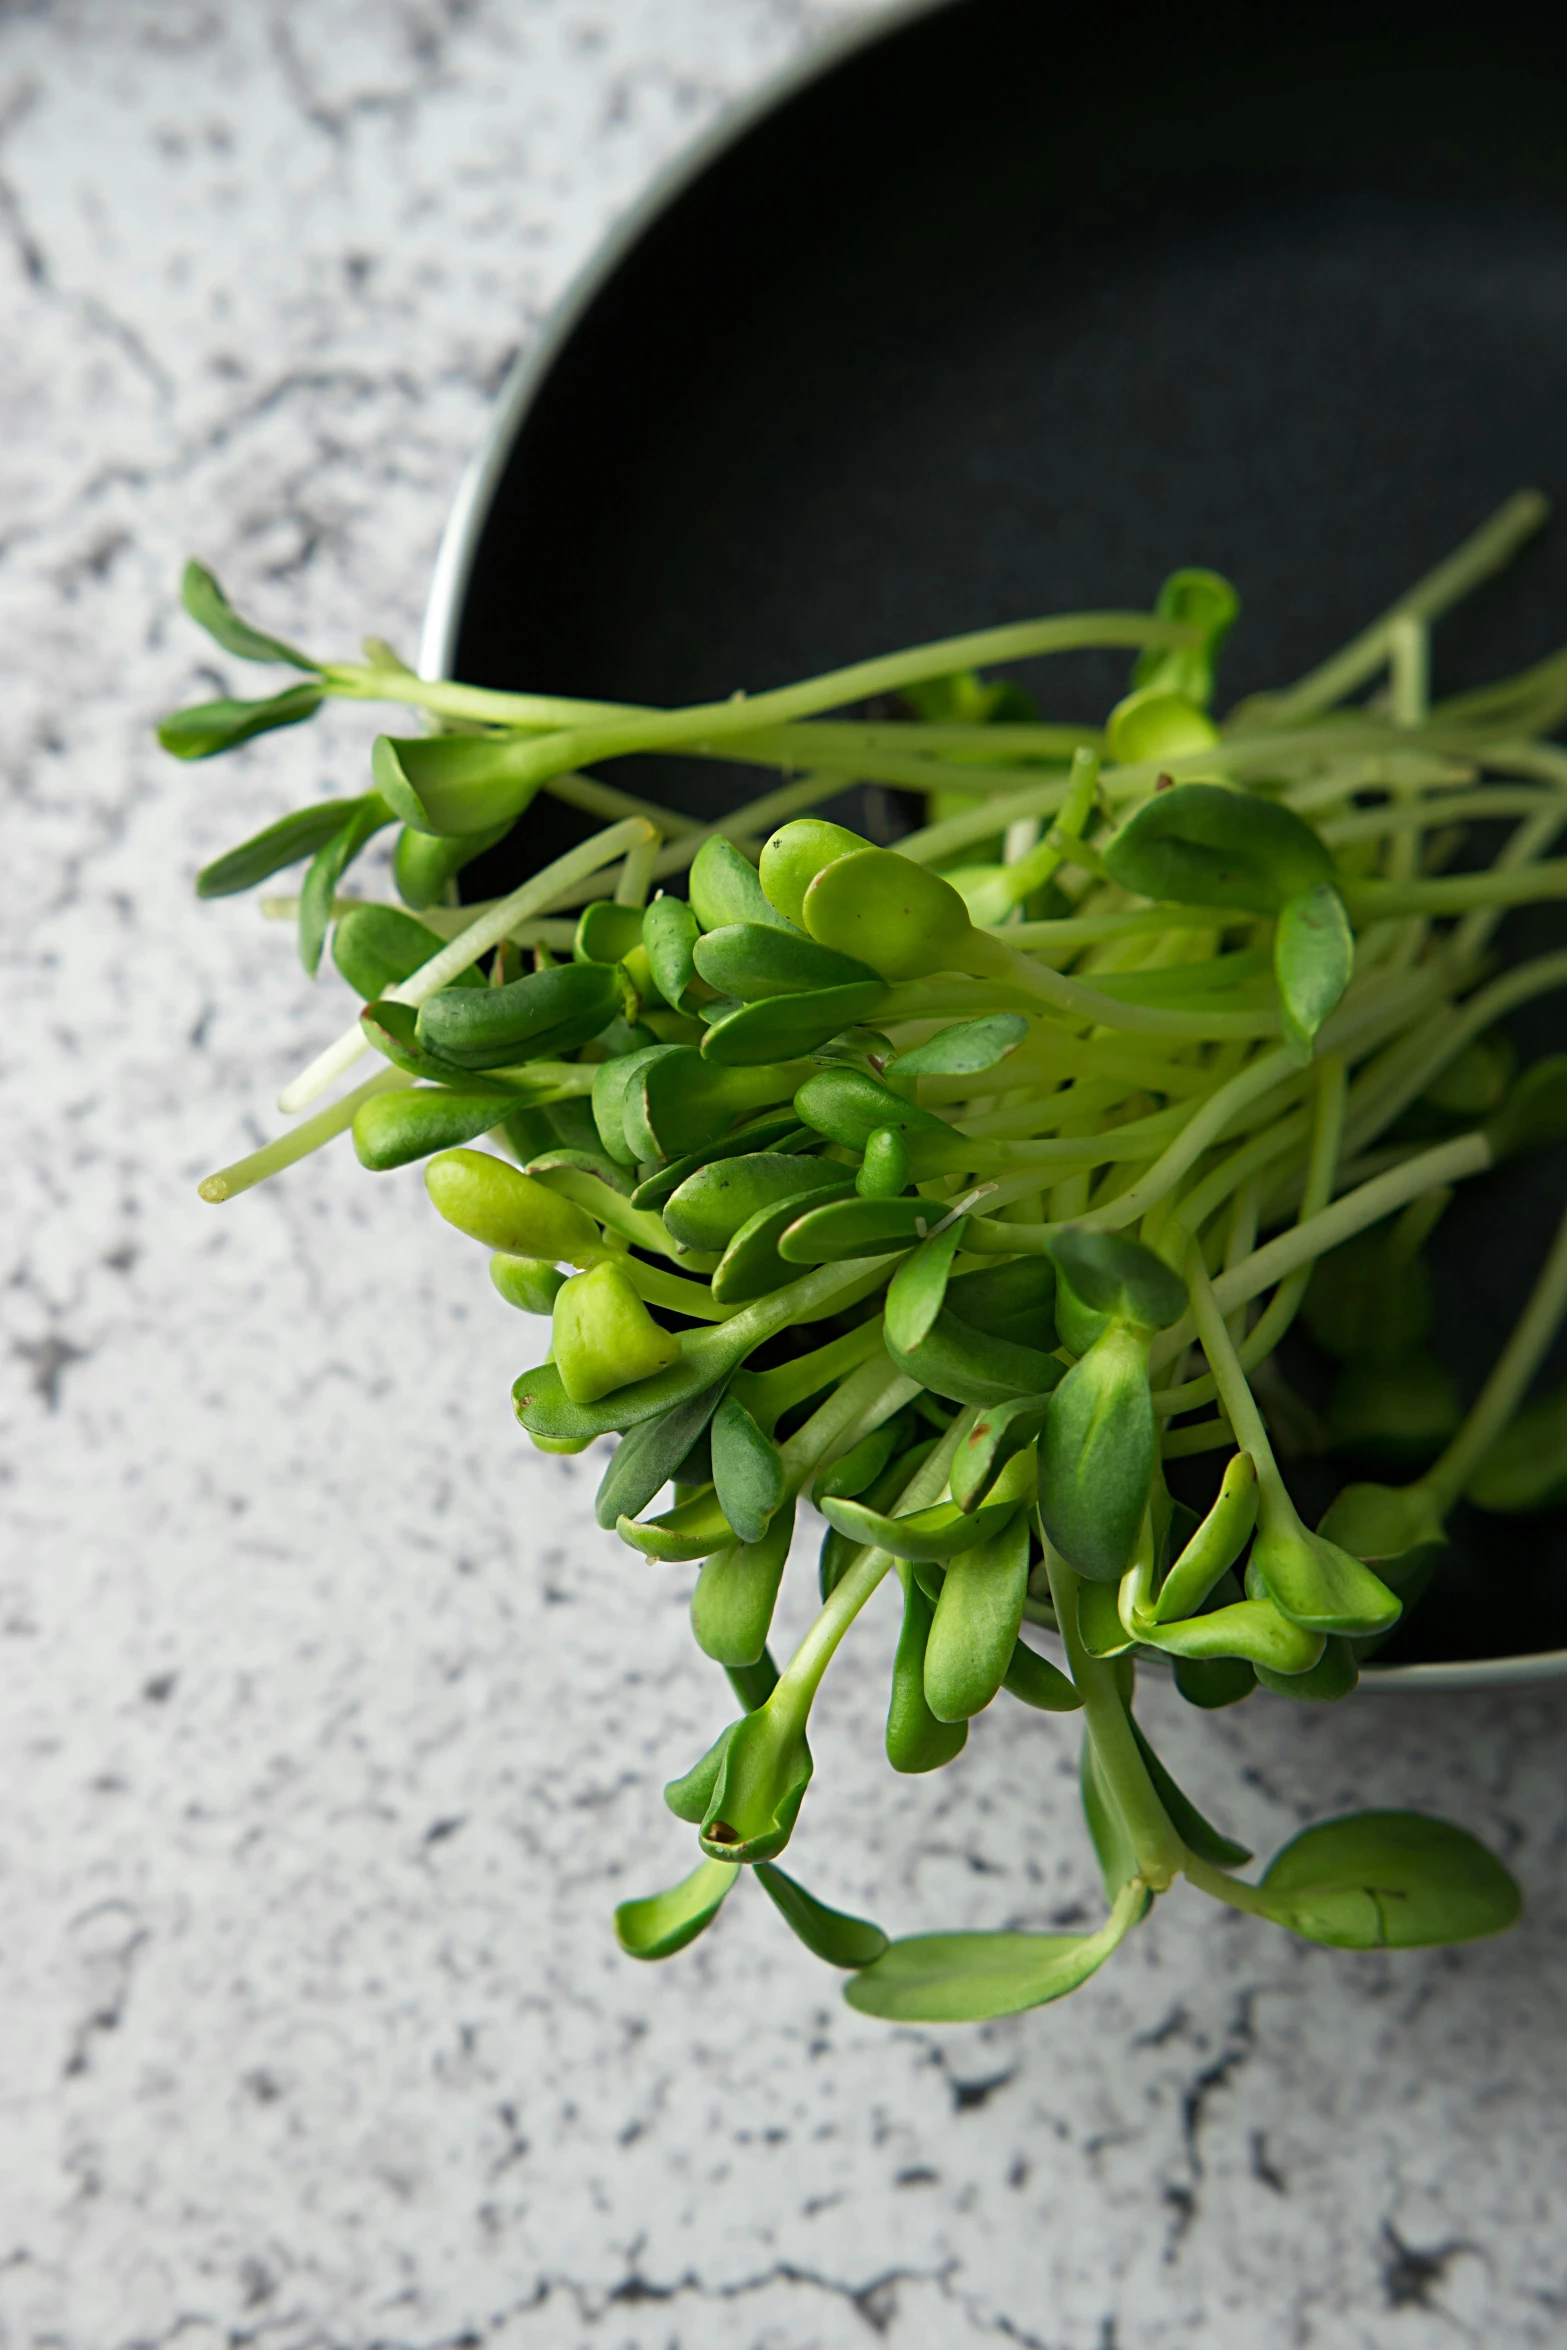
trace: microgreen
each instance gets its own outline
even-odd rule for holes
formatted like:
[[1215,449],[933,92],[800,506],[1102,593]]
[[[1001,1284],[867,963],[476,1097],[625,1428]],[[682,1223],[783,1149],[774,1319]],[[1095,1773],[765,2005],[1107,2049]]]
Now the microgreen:
[[[552,1324],[550,1353],[513,1388],[521,1428],[547,1453],[618,1437],[595,1507],[650,1572],[690,1574],[692,1633],[745,1710],[665,1793],[700,1848],[691,1874],[615,1916],[627,1952],[662,1959],[711,1927],[746,1868],[860,2011],[906,2022],[980,2020],[1051,2001],[1088,1979],[1177,1881],[1312,1940],[1357,1950],[1464,1940],[1511,1924],[1519,1896],[1502,1866],[1455,1826],[1376,1809],[1308,1828],[1261,1873],[1174,1782],[1132,1715],[1139,1663],[1205,1711],[1268,1694],[1335,1703],[1440,1567],[1455,1504],[1520,1514],[1560,1501],[1567,1398],[1531,1391],[1567,1308],[1567,1220],[1515,1330],[1467,1412],[1431,1352],[1426,1243],[1455,1186],[1567,1133],[1567,1058],[1516,1068],[1506,1015],[1567,981],[1567,954],[1492,968],[1494,926],[1509,907],[1567,897],[1567,753],[1547,738],[1567,715],[1567,655],[1448,703],[1429,700],[1429,630],[1546,518],[1526,492],[1339,653],[1297,682],[1215,716],[1216,668],[1239,604],[1215,572],[1172,573],[1151,611],[1074,614],[922,646],[762,694],[667,710],[422,681],[373,638],[362,662],[320,660],[248,624],[195,564],[184,601],[226,655],[305,673],[272,696],[176,712],[159,731],[176,756],[203,759],[346,698],[422,710],[432,731],[379,737],[363,795],[298,808],[201,870],[199,895],[227,896],[303,866],[295,912],[306,971],[330,964],[364,1008],[282,1095],[303,1110],[369,1049],[390,1066],[201,1186],[216,1201],[264,1182],[346,1130],[372,1169],[419,1162],[435,1209],[488,1251],[499,1298]],[[1081,1797],[1110,1912],[1086,1934],[920,1932],[902,1941],[824,1902],[773,1863],[809,1815],[811,1705],[836,1652],[887,1577],[902,1587],[884,1742],[894,1771],[950,1768],[1006,1702],[1082,1717]],[[1391,1481],[1349,1477],[1316,1527],[1304,1523],[1252,1385],[1300,1313],[1336,1370],[1322,1441]],[[731,760],[788,778],[710,827],[583,770],[647,753]],[[604,827],[499,900],[461,908],[455,878],[545,792]],[[1132,652],[1128,690],[1099,723],[1050,720],[991,666],[1088,647]],[[825,1518],[818,1613],[780,1674],[768,1639],[804,1496]],[[921,793],[931,820],[889,849],[813,813],[855,780]],[[393,821],[396,905],[339,894],[364,846]],[[1166,1464],[1221,1452],[1205,1516],[1171,1497]],[[1491,816],[1513,829],[1477,835],[1455,865],[1453,827]],[[909,717],[830,715],[898,694]]]

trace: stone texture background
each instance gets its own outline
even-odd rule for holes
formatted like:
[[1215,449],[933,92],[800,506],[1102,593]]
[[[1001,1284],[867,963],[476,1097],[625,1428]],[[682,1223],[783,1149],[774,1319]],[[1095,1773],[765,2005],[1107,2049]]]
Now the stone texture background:
[[[591,1462],[545,1461],[516,1439],[506,1389],[531,1346],[408,1176],[367,1179],[341,1148],[223,1211],[197,1202],[194,1179],[271,1128],[276,1086],[343,1018],[248,903],[194,904],[195,865],[288,805],[357,784],[373,718],[351,714],[194,771],[160,758],[148,721],[221,678],[173,599],[180,558],[199,549],[264,621],[332,647],[371,627],[412,648],[441,518],[506,362],[620,206],[731,97],[866,8],[851,0],[0,0],[0,644],[4,649],[3,1465],[6,1538],[0,1576],[0,2342],[17,2350],[260,2343],[272,2350],[782,2350],[1018,2344],[1041,2350],[1404,2350],[1559,2343],[1565,2327],[1562,1705],[1549,1694],[1298,1709],[1267,1700],[1207,1723],[1155,1690],[1146,1710],[1174,1768],[1263,1851],[1309,1816],[1366,1800],[1442,1807],[1510,1855],[1532,1899],[1521,1933],[1459,1954],[1338,1958],[1178,1894],[1114,1967],[1066,2006],[981,2031],[891,2031],[856,2018],[753,1893],[682,1960],[643,1972],[614,1950],[611,1904],[681,1873],[688,1849],[657,1793],[725,1718],[725,1690],[685,1635],[686,1574],[631,1562],[590,1525]],[[892,1781],[878,1755],[890,1612],[878,1613],[827,1690],[799,1866],[820,1890],[907,1931],[924,1922],[1066,1922],[1097,1900],[1075,1803],[1072,1729],[1008,1708],[937,1783]]]

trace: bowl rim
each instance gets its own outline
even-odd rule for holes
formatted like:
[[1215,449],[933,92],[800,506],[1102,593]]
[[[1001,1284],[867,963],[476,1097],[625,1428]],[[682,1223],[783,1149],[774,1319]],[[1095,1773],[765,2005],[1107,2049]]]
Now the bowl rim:
[[[418,657],[418,674],[427,679],[445,678],[455,654],[465,598],[491,503],[526,417],[560,355],[599,295],[643,238],[682,193],[773,111],[859,53],[919,20],[958,5],[958,0],[891,0],[867,16],[830,30],[749,92],[723,107],[708,126],[674,156],[605,232],[545,315],[533,339],[509,366],[479,440],[463,470],[439,542],[427,597]],[[1567,1647],[1500,1657],[1364,1666],[1360,1691],[1405,1694],[1478,1691],[1567,1680]]]

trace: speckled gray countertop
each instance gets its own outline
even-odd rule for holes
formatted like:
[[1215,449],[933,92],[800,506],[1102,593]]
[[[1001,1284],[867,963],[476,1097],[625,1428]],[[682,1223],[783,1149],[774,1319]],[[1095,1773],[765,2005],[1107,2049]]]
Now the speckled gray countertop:
[[[1264,1851],[1312,1814],[1369,1801],[1446,1809],[1510,1855],[1532,1900],[1518,1935],[1456,1954],[1335,1957],[1179,1893],[1113,1967],[1067,2005],[980,2031],[889,2030],[858,2018],[756,1897],[666,1969],[625,1962],[608,1929],[613,1901],[679,1874],[689,1847],[657,1793],[725,1718],[725,1690],[687,1639],[684,1571],[646,1569],[591,1527],[592,1465],[533,1455],[513,1431],[506,1388],[527,1350],[467,1251],[425,1209],[416,1173],[370,1180],[340,1150],[222,1211],[198,1203],[193,1181],[270,1127],[277,1084],[341,1023],[248,902],[197,907],[188,880],[200,860],[302,798],[355,787],[374,719],[350,712],[212,767],[178,770],[151,746],[148,721],[214,676],[173,598],[181,556],[199,549],[272,626],[332,646],[372,627],[411,649],[443,514],[509,356],[618,210],[724,103],[861,7],[712,0],[11,0],[0,6],[0,636],[8,671],[4,713],[4,1557],[0,1567],[0,2340],[11,2349],[360,2350],[788,2350],[1022,2344],[1045,2350],[1404,2350],[1559,2343],[1566,2334],[1563,1702],[1549,1692],[1194,1715],[1157,1689],[1146,1708],[1174,1768]],[[1097,1899],[1075,1805],[1073,1728],[1009,1708],[937,1782],[892,1780],[879,1759],[885,1609],[827,1689],[800,1863],[821,1891],[892,1923],[1067,1921]]]

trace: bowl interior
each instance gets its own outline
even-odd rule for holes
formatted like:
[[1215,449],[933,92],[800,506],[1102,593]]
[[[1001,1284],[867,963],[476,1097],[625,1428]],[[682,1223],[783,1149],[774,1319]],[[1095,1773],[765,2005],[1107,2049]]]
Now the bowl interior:
[[[450,667],[473,681],[670,703],[757,688],[893,646],[1035,612],[1145,601],[1176,564],[1209,563],[1237,580],[1245,602],[1222,680],[1228,696],[1280,681],[1319,660],[1522,483],[1567,492],[1567,19],[1516,6],[1343,4],[1262,14],[1219,5],[1193,20],[1134,4],[1106,17],[1034,0],[970,0],[890,30],[779,103],[665,205],[596,293],[525,411],[477,538]],[[1386,1653],[1390,1662],[1567,1647],[1567,1516],[1506,1522],[1461,1512],[1451,1567]],[[1441,1350],[1471,1392],[1511,1324],[1567,1194],[1567,1152],[1550,1152],[1462,1190],[1434,1244]],[[1567,527],[1559,525],[1439,632],[1439,691],[1520,667],[1567,635]],[[1124,687],[1125,661],[1086,655],[1035,666],[1028,679],[1051,716],[1096,716]],[[570,811],[539,801],[521,837],[466,877],[473,895],[551,856],[589,828]],[[658,763],[645,786],[695,813],[719,813],[768,779],[726,767]],[[889,839],[912,819],[895,794],[858,793],[846,819]],[[1510,918],[1504,952],[1567,942],[1554,911]],[[1562,1036],[1559,999],[1543,998],[1516,1025],[1530,1058]]]

